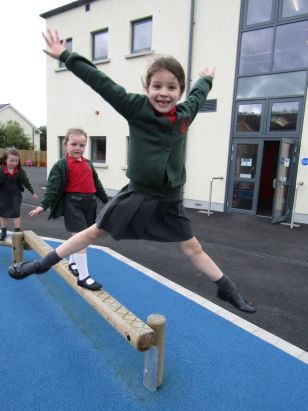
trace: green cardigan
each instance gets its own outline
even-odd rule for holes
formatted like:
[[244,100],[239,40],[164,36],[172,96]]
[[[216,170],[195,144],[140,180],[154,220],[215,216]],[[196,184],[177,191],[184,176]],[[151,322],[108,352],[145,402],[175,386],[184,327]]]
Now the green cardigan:
[[[20,169],[15,176],[16,179],[21,191],[23,192],[24,191],[24,187],[32,194],[34,194],[34,191],[32,186],[28,178],[26,173],[23,168],[20,168]],[[3,170],[3,166],[1,166],[0,169],[0,190],[2,185],[4,181],[7,177]]]
[[141,192],[167,196],[179,192],[181,187],[186,182],[185,159],[185,150],[187,129],[204,103],[212,85],[212,78],[208,76],[200,78],[191,90],[186,100],[176,106],[177,118],[175,124],[171,124],[168,118],[155,112],[146,95],[127,93],[123,87],[117,84],[85,58],[77,54],[65,50],[60,57],[61,61],[65,63],[67,68],[99,94],[109,103],[128,121],[129,131],[128,166],[126,175]]
[[[67,161],[64,157],[55,163],[51,169],[49,174],[47,183],[43,198],[40,204],[43,209],[45,210],[50,207],[50,213],[48,218],[57,218],[64,215],[64,191],[66,186],[67,180]],[[91,162],[88,159],[87,161],[92,170],[94,182],[96,189],[95,195],[104,203],[108,203],[108,198],[103,187],[93,166]]]

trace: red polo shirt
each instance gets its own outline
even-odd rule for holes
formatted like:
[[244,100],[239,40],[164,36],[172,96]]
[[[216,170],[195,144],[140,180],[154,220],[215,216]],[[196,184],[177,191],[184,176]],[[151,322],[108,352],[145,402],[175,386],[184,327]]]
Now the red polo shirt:
[[19,172],[17,171],[19,171],[17,167],[16,166],[13,170],[13,173],[11,173],[8,169],[6,165],[5,166],[4,164],[3,169],[4,174],[11,176],[13,176]]
[[96,192],[96,189],[94,183],[92,170],[89,165],[86,159],[83,156],[79,159],[75,159],[68,155],[66,156],[68,168],[68,175],[65,192],[92,193],[91,194]]

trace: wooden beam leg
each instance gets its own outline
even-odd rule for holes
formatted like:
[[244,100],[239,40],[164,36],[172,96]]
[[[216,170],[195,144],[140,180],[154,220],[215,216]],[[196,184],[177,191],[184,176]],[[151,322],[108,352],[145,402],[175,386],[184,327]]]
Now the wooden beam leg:
[[12,233],[12,246],[13,262],[15,263],[24,261],[23,260],[23,233],[21,232]]
[[163,315],[157,314],[151,314],[147,319],[147,324],[155,331],[155,335],[154,344],[145,354],[144,371],[144,376],[143,381],[146,388],[154,392],[163,382],[164,366],[164,360],[166,323],[166,319]]

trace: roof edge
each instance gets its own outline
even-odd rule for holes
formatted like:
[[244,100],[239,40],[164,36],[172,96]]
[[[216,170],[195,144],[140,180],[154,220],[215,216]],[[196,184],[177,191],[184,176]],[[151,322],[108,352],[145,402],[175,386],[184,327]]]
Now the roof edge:
[[46,19],[55,15],[63,13],[63,12],[68,11],[81,6],[87,4],[94,2],[96,0],[79,0],[68,4],[66,4],[57,8],[51,10],[40,14],[40,17]]

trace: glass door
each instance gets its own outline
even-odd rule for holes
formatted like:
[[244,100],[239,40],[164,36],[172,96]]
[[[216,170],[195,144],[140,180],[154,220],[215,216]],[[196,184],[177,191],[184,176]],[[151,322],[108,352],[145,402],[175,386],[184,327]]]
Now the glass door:
[[259,181],[262,156],[263,142],[259,140],[249,139],[249,141],[245,140],[235,139],[232,146],[231,163],[231,176],[227,207],[229,211],[235,211],[250,214],[256,214],[258,197]]
[[293,166],[295,163],[296,143],[292,140],[282,139],[279,153],[277,171],[276,178],[274,181],[274,198],[272,216],[272,223],[280,222],[285,220],[289,217],[290,213],[289,207],[290,199],[290,181],[293,173]]

